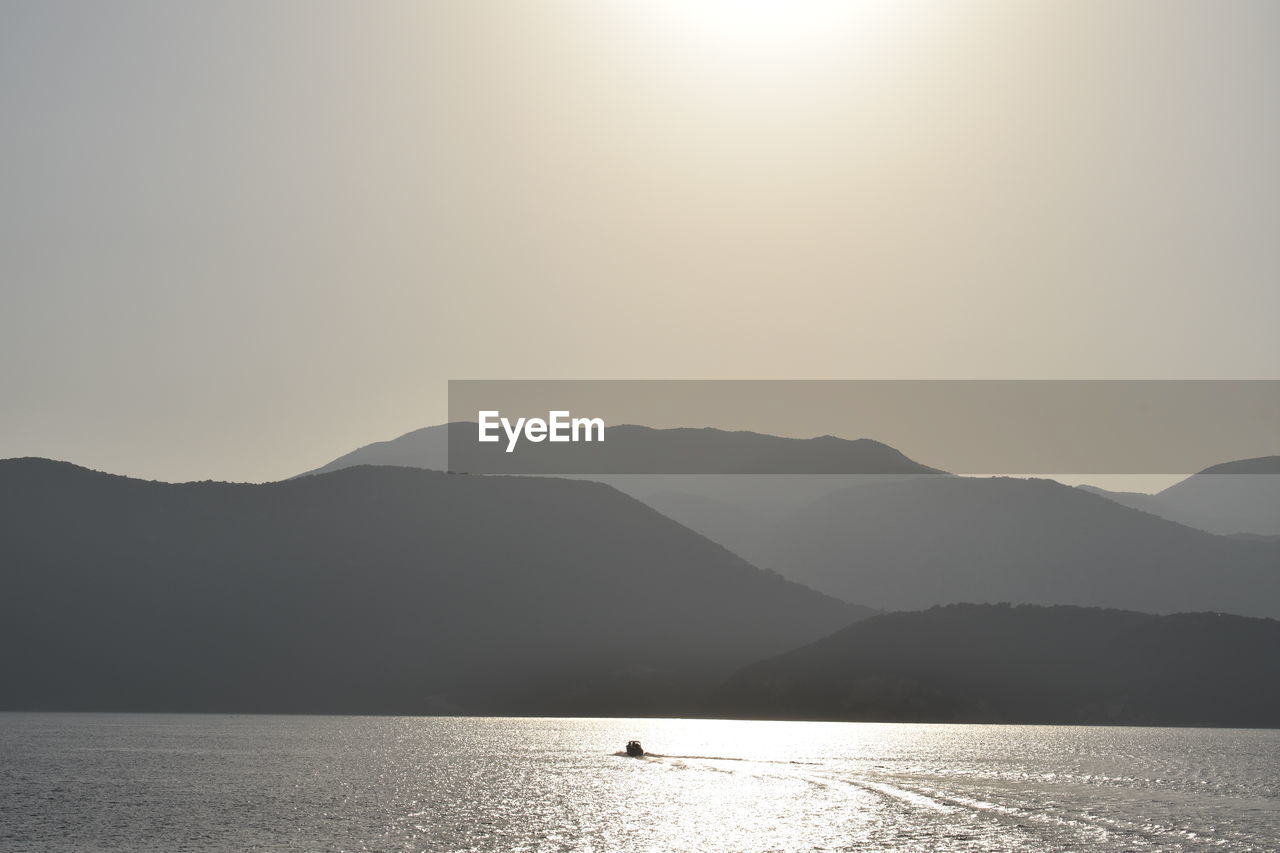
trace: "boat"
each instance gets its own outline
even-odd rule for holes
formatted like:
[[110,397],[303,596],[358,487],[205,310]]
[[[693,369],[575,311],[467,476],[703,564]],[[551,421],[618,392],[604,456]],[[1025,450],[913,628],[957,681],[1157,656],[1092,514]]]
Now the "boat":
[[640,757],[644,755],[645,751],[638,740],[632,740],[627,742],[625,749],[627,755],[634,757]]

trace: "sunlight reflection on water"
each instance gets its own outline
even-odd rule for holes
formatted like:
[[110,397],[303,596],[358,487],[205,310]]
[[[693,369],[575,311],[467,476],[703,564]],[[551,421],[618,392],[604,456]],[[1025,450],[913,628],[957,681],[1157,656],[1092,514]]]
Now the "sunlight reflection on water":
[[[1242,730],[847,724],[670,720],[256,717],[0,714],[0,850],[102,850],[687,851],[880,850],[949,851],[1173,850],[1272,851],[1280,849],[1280,732]],[[659,755],[631,758],[617,752],[632,737]]]

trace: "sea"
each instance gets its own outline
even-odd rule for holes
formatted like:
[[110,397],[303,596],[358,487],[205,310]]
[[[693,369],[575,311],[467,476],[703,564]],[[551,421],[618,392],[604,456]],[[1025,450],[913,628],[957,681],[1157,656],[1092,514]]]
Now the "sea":
[[[721,721],[669,719],[464,718],[0,713],[0,851],[309,851],[878,851],[1268,851],[1280,851],[1280,730]],[[622,751],[629,739],[640,739],[650,754],[636,759]]]

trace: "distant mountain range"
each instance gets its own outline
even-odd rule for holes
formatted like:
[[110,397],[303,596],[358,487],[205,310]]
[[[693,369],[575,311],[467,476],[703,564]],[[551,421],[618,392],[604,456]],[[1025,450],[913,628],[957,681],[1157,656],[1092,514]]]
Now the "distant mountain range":
[[1120,503],[1182,524],[1218,534],[1244,534],[1280,536],[1280,455],[1224,463],[1210,467],[1156,494],[1113,492],[1090,486],[1079,487]]
[[[869,464],[864,475],[597,476],[757,565],[773,568],[786,577],[842,599],[893,611],[965,601],[1101,606],[1162,613],[1208,609],[1254,616],[1280,616],[1280,541],[1261,536],[1225,537],[1161,519],[1149,503],[1084,488],[1071,488],[1044,479],[955,477],[918,464],[882,444],[815,440],[808,452],[844,452],[844,470],[859,449],[874,450],[873,460],[896,459],[896,469]],[[1266,475],[1280,464],[1280,456],[1218,465],[1148,499],[1186,508],[1227,507],[1234,517],[1275,515],[1280,509],[1280,494],[1270,491],[1280,478]],[[474,425],[458,424],[417,431],[394,441],[372,445],[331,463],[327,468],[358,460],[423,465],[441,462],[449,429],[463,430],[470,441]],[[743,458],[742,447],[769,437],[709,430],[654,431],[636,427],[655,447],[666,441],[687,441],[722,460]]]
[[1092,608],[981,605],[950,605],[921,612],[893,613],[866,619],[810,645],[748,667],[733,675],[717,692],[710,711],[728,716],[776,719],[1013,723],[1280,726],[1280,621],[1190,612],[1167,617]]
[[844,439],[828,435],[801,440],[751,432],[700,428],[658,429],[634,425],[607,426],[604,442],[567,444],[521,442],[515,453],[505,453],[505,440],[491,444],[478,444],[476,423],[455,422],[414,431],[393,440],[366,445],[306,474],[323,473],[359,464],[406,466],[476,473],[621,475],[626,474],[770,475],[775,474],[866,474],[889,475],[945,473],[913,461],[894,448],[872,439]]
[[763,571],[606,484],[552,478],[478,477],[394,467],[360,467],[268,485],[144,482],[41,459],[0,460],[0,708],[398,713],[663,714],[684,711],[701,691],[742,664],[808,643],[868,612]]
[[[1280,617],[1280,543],[1228,538],[1185,527],[1046,479],[917,477],[902,481],[851,487],[818,500],[767,529],[745,552],[757,565],[772,566],[794,580],[832,594],[890,610],[912,609],[960,601],[1087,605],[1166,613],[1207,609],[1252,616]],[[696,529],[687,517],[674,516]]]
[[[339,457],[324,465],[299,475],[303,476],[327,473],[361,465],[400,466],[442,471],[449,470],[448,449],[450,432],[458,429],[459,425],[443,424],[418,429],[391,440],[375,442],[356,449]],[[476,424],[469,424],[472,431],[476,430]]]
[[[549,477],[472,476],[389,466],[363,466],[267,485],[142,482],[41,459],[0,460],[0,709],[754,717],[1005,722],[1280,725],[1280,622],[1201,612],[1166,616],[1075,607],[945,606],[922,612],[875,615],[763,570],[606,484]],[[774,538],[816,577],[896,601],[944,596],[1140,600],[1175,609],[1233,608],[1246,613],[1275,609],[1278,543],[1241,541],[1194,531],[1052,482],[926,476],[867,483],[818,499],[776,526]]]

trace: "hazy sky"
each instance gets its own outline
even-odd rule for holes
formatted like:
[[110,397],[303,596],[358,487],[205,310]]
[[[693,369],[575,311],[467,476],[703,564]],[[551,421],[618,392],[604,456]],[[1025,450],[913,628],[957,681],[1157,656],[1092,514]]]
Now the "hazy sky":
[[578,2],[3,2],[0,15],[0,457],[39,454],[126,474],[165,479],[275,479],[314,467],[356,446],[444,420],[448,378],[1280,378],[1280,4],[1272,2],[807,2],[803,0],[582,0]]

